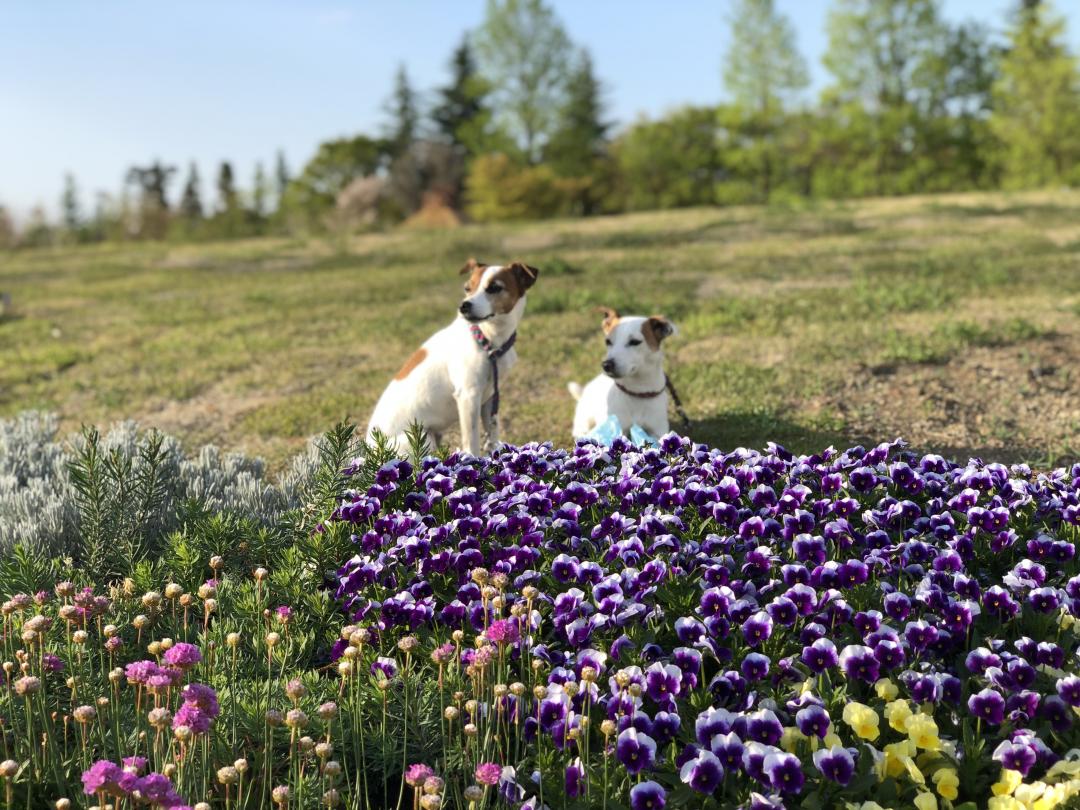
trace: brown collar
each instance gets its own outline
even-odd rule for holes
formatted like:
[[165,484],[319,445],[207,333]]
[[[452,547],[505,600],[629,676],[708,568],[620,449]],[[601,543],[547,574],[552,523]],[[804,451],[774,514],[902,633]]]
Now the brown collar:
[[624,393],[633,397],[645,399],[654,398],[664,393],[666,389],[666,384],[665,387],[655,391],[648,391],[642,392],[629,390],[616,380],[615,384],[618,389]]

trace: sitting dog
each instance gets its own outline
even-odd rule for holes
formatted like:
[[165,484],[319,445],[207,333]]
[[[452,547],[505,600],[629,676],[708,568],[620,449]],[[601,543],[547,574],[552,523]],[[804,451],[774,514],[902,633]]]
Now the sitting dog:
[[613,414],[618,418],[624,434],[628,435],[630,429],[635,423],[656,438],[669,431],[667,379],[663,366],[662,341],[676,333],[675,326],[662,316],[642,317],[622,317],[612,308],[600,308],[605,317],[602,324],[607,350],[601,365],[603,373],[583,387],[573,381],[567,387],[577,402],[573,425],[574,438],[582,438]]
[[[498,447],[499,386],[516,360],[516,330],[524,312],[527,292],[537,280],[538,270],[520,262],[503,265],[487,265],[470,258],[460,272],[468,277],[458,317],[448,326],[433,335],[409,357],[379,399],[367,430],[369,442],[377,430],[389,439],[400,453],[408,450],[407,432],[416,422],[424,428],[430,445],[439,446],[443,433],[457,423],[460,428],[462,449],[474,455]],[[486,446],[481,443],[481,425],[487,436]]]

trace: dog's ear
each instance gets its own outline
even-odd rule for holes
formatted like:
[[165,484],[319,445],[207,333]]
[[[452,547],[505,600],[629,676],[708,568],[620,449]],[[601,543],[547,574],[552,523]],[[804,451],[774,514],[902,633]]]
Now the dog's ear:
[[539,270],[522,262],[516,261],[510,264],[508,268],[514,276],[520,288],[523,292],[531,288],[537,279]]
[[655,350],[659,348],[662,341],[666,338],[676,334],[676,329],[674,325],[663,316],[655,315],[646,320],[643,326],[642,331],[644,337],[649,346]]
[[484,267],[483,263],[477,261],[474,257],[470,257],[466,262],[459,272],[459,275],[468,275],[474,272],[479,267]]
[[604,317],[602,324],[602,328],[605,334],[611,331],[620,317],[618,311],[609,307],[601,306],[596,308],[598,312],[602,313]]

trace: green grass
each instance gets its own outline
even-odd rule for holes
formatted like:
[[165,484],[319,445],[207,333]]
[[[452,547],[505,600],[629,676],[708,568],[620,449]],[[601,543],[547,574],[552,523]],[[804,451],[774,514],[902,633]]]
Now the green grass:
[[694,437],[727,447],[776,440],[803,451],[834,443],[904,437],[924,448],[1031,460],[1072,458],[1080,419],[1076,363],[1080,358],[1080,193],[939,196],[787,208],[702,209],[436,232],[398,231],[337,241],[277,239],[189,246],[144,244],[30,251],[0,256],[0,289],[13,297],[14,314],[0,322],[0,417],[31,407],[57,410],[68,427],[128,417],[178,433],[191,445],[208,441],[261,454],[278,464],[308,436],[345,417],[364,423],[382,387],[415,346],[452,317],[461,290],[457,270],[470,254],[490,262],[522,257],[542,270],[519,335],[521,362],[506,385],[503,419],[507,439],[567,441],[573,407],[564,383],[596,373],[603,349],[595,307],[604,304],[626,312],[667,314],[681,329],[669,348],[669,368],[695,420]]

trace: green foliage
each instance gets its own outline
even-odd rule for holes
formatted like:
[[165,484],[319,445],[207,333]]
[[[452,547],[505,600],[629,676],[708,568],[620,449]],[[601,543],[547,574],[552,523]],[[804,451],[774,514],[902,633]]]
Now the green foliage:
[[308,227],[318,226],[326,213],[333,207],[339,193],[354,179],[374,174],[386,166],[390,152],[390,146],[384,141],[360,135],[352,138],[343,138],[322,143],[315,156],[308,162],[299,176],[288,184],[282,203],[290,217],[295,217]]
[[794,31],[789,20],[776,11],[773,0],[738,0],[731,14],[731,45],[725,57],[724,81],[737,106],[768,119],[788,107],[793,95],[807,86],[808,76],[805,62],[797,50]]
[[417,95],[410,83],[405,66],[401,64],[395,75],[393,92],[387,106],[390,119],[387,136],[389,150],[392,157],[401,156],[412,142],[416,139],[420,116],[418,108]]
[[613,166],[607,154],[607,134],[611,125],[604,120],[604,107],[601,84],[594,72],[591,56],[582,50],[567,80],[565,98],[558,112],[558,123],[543,152],[545,161],[559,177],[573,179],[578,192],[572,203],[572,213],[586,215],[598,212],[612,192]]
[[472,218],[481,222],[500,222],[551,217],[568,211],[572,199],[581,187],[576,180],[558,178],[549,165],[525,166],[517,164],[505,154],[492,154],[479,157],[472,162],[466,180],[467,211]]
[[469,37],[464,36],[452,55],[450,62],[451,76],[449,83],[437,91],[437,101],[431,112],[431,117],[437,131],[442,137],[461,149],[469,157],[494,149],[497,136],[492,130],[493,115],[487,100],[491,92],[490,83],[478,71]]
[[566,61],[571,48],[570,39],[552,9],[542,0],[488,0],[484,22],[476,34],[476,44],[482,71],[493,89],[493,108],[503,124],[515,139],[527,161],[539,160],[541,147],[557,126],[557,115],[567,74]]
[[634,210],[712,204],[716,198],[716,181],[721,167],[717,139],[717,117],[715,109],[687,107],[655,122],[643,121],[634,125],[615,142],[613,149],[618,165],[626,209]]
[[1000,63],[1000,75],[993,87],[993,111],[989,125],[1001,144],[997,160],[1002,171],[1004,185],[1009,188],[1026,188],[1080,182],[1080,64],[1064,43],[1065,20],[1053,13],[1047,3],[1026,4],[1017,12],[1009,33],[1009,41]]

